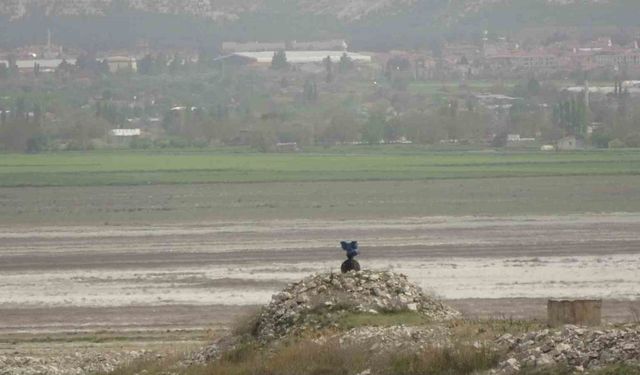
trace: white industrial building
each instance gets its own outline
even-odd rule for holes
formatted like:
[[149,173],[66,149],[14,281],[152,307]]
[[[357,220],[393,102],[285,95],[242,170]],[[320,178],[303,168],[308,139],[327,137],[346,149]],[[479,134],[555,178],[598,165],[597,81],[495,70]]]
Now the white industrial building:
[[[286,51],[287,62],[291,64],[321,63],[329,56],[333,62],[338,62],[345,53],[354,62],[368,63],[372,61],[372,57],[368,55],[357,53],[341,51]],[[276,51],[259,51],[255,52],[238,52],[217,58],[215,61],[223,62],[224,61],[234,61],[240,64],[270,64]]]

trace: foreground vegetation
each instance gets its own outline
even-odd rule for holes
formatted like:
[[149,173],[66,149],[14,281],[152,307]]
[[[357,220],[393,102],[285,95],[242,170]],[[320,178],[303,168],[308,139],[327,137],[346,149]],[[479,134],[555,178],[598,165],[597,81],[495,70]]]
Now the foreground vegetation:
[[[179,355],[161,360],[144,360],[124,365],[108,375],[131,375],[135,374],[158,375],[168,373],[190,375],[334,375],[345,375],[365,373],[380,375],[460,375],[481,373],[495,367],[504,357],[502,350],[491,345],[491,340],[507,332],[515,335],[544,327],[540,321],[500,320],[461,320],[445,323],[452,334],[452,344],[443,346],[436,344],[413,353],[395,351],[381,355],[372,355],[367,345],[353,345],[346,347],[331,340],[319,341],[313,338],[320,334],[311,332],[309,336],[291,339],[276,347],[264,347],[249,339],[223,355],[219,360],[207,364],[185,365],[185,357]],[[416,313],[402,312],[385,314],[349,314],[341,318],[332,330],[321,332],[320,335],[334,333],[358,327],[384,327],[402,325],[430,327],[433,323]],[[591,373],[595,375],[640,375],[640,368],[626,365],[615,365]],[[525,375],[567,375],[573,373],[571,369],[560,367],[548,367],[543,369],[525,368],[519,373]],[[245,327],[237,327],[235,332],[243,332]],[[239,324],[246,324],[247,320],[242,319]]]
[[[310,332],[305,336],[291,339],[274,348],[260,346],[247,335],[242,343],[223,355],[219,360],[208,364],[188,366],[180,365],[181,356],[170,357],[163,361],[153,360],[138,361],[119,368],[110,375],[129,375],[143,373],[150,375],[169,373],[192,375],[248,375],[252,374],[279,375],[340,375],[357,374],[367,370],[376,370],[372,373],[383,375],[452,374],[470,374],[476,371],[489,369],[495,366],[501,358],[501,353],[485,345],[472,344],[492,339],[497,335],[507,333],[517,334],[540,327],[540,323],[533,321],[505,320],[477,321],[455,321],[446,324],[454,335],[455,345],[441,347],[436,344],[414,354],[395,352],[374,356],[366,345],[350,345],[347,349],[331,339],[319,342],[315,337],[340,332],[359,327],[386,327],[402,325],[428,327],[434,324],[418,313],[400,312],[382,314],[352,313],[344,315],[330,328],[321,332]],[[235,334],[247,334],[247,324],[251,322],[251,317],[238,320],[234,330]]]
[[[590,373],[596,375],[636,375],[640,374],[640,368],[636,366],[633,366],[621,364],[622,365],[615,365],[603,368],[597,371]],[[576,372],[572,371],[574,370],[561,366],[556,367],[540,369],[525,369],[521,371],[521,375],[570,375]]]
[[[215,363],[184,368],[175,372],[187,375],[248,375],[252,374],[271,375],[338,375],[357,374],[373,367],[379,369],[376,374],[400,375],[421,374],[469,374],[477,370],[487,370],[497,363],[498,356],[486,349],[475,349],[461,346],[454,348],[431,348],[418,355],[395,355],[373,358],[366,352],[365,348],[349,348],[349,350],[337,350],[335,343],[318,344],[311,341],[300,341],[283,347],[271,355],[258,349],[250,347],[242,347],[230,353]],[[147,361],[138,362],[118,369],[111,375],[129,375],[143,373],[151,375],[163,374],[176,363],[170,360],[165,362]]]
[[[348,351],[336,349],[335,343],[317,344],[307,340],[286,346],[270,355],[258,349],[244,347],[229,354],[219,361],[208,365],[188,367],[178,371],[177,374],[192,375],[343,375],[357,374],[372,368],[376,369],[376,374],[387,375],[464,375],[487,371],[497,364],[500,358],[499,354],[484,347],[478,348],[462,345],[446,348],[429,348],[415,355],[399,354],[373,358],[362,348],[352,348]],[[167,369],[175,365],[175,358],[163,361],[142,361],[118,368],[109,375],[130,375],[137,374],[158,375],[167,373]],[[595,375],[640,375],[640,368],[626,365],[615,365],[591,373]],[[519,372],[523,375],[568,375],[574,372],[570,369],[558,367],[539,369],[525,369]]]

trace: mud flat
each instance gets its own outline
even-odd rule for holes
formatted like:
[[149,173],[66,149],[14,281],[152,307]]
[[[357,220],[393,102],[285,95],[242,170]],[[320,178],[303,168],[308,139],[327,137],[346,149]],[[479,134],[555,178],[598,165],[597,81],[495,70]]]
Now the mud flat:
[[73,330],[78,329],[192,329],[224,326],[240,311],[265,303],[274,291],[310,273],[336,269],[343,256],[336,239],[355,238],[363,245],[362,265],[374,269],[389,269],[404,273],[425,289],[445,299],[452,300],[470,315],[538,317],[546,298],[577,297],[602,298],[610,302],[604,314],[616,320],[632,319],[640,293],[640,213],[598,215],[507,217],[438,217],[379,220],[295,220],[210,222],[196,225],[107,226],[0,227],[0,325],[3,333]]
[[13,225],[0,227],[0,356],[12,375],[82,373],[113,368],[123,361],[139,358],[171,355],[198,347],[229,327],[233,320],[267,302],[273,292],[311,273],[336,270],[344,256],[336,241],[340,239],[358,239],[362,246],[361,265],[371,269],[388,269],[407,274],[414,283],[443,298],[469,318],[543,319],[547,297],[584,297],[605,299],[603,314],[606,321],[638,320],[640,315],[640,214],[605,214],[599,215],[496,217],[418,217],[381,220],[219,220],[186,225],[79,225],[43,226]]

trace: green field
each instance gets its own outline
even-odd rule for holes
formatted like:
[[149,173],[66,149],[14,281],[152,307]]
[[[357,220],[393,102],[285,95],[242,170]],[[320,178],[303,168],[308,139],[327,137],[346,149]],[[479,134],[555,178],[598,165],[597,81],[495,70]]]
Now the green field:
[[414,148],[393,147],[388,149],[363,147],[343,150],[328,150],[321,153],[283,154],[235,153],[228,151],[156,151],[142,152],[122,151],[28,155],[8,154],[0,155],[0,187],[50,186],[85,186],[220,183],[339,181],[404,181],[522,177],[579,176],[640,176],[640,151],[600,151],[561,153],[472,151],[462,152],[437,152]]
[[640,212],[640,151],[598,151],[563,153],[470,151],[435,151],[414,147],[352,147],[297,154],[261,154],[235,150],[58,153],[34,155],[0,154],[0,224],[65,224],[182,223],[214,220],[309,219],[372,219],[413,216],[456,215],[545,215],[614,212]]

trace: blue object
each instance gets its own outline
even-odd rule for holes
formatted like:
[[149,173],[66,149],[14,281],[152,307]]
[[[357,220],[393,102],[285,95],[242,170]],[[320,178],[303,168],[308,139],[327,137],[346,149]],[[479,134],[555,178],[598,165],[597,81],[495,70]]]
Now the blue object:
[[343,250],[345,250],[349,259],[353,259],[355,256],[359,255],[358,248],[358,242],[356,241],[340,241]]

